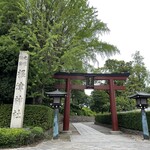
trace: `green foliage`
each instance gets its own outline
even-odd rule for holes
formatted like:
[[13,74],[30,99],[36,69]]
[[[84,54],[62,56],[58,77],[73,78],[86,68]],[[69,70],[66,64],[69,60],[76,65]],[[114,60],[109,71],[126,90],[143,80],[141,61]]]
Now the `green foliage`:
[[[83,90],[72,90],[72,103],[76,105],[84,105],[89,106],[90,100],[89,101],[89,96],[87,96]],[[75,84],[77,83],[72,83]],[[80,84],[82,84],[81,82]]]
[[117,97],[116,98],[116,105],[118,113],[120,111],[127,111],[135,109],[135,104],[136,106],[135,101],[131,100],[130,99],[123,96],[119,96]]
[[46,130],[50,129],[53,125],[53,110],[50,108],[46,106],[34,105],[29,105],[31,106],[26,106],[25,111],[24,122],[24,126],[37,126],[41,127],[45,130]]
[[90,107],[92,110],[93,111],[98,112],[96,113],[101,112],[103,113],[104,112],[109,112],[110,108],[109,100],[109,96],[106,91],[100,91],[97,90],[93,91],[91,95],[92,99],[92,103]]
[[132,55],[133,59],[132,61],[128,62],[126,62],[122,60],[120,61],[112,59],[108,59],[102,68],[98,69],[97,72],[106,73],[117,73],[128,72],[131,74],[126,82],[122,81],[115,81],[115,84],[119,85],[123,85],[123,83],[126,87],[126,91],[121,93],[121,92],[116,91],[116,96],[121,96],[128,97],[128,96],[133,94],[137,91],[144,91],[146,90],[146,86],[149,85],[149,78],[150,76],[148,71],[147,70],[143,61],[143,57],[141,56],[139,51],[136,51],[135,54]]
[[84,112],[81,107],[78,106],[80,105],[76,105],[71,103],[70,108],[70,114],[72,115],[76,115],[80,116],[84,115]]
[[28,131],[24,129],[14,129],[4,128],[0,128],[0,143],[1,147],[15,147],[23,145],[29,144],[30,141],[31,131]]
[[122,127],[131,129],[136,130],[142,130],[141,116],[141,112],[139,111],[140,112],[135,112],[121,113],[118,114],[118,118],[119,122],[118,120],[119,126],[121,126]]
[[130,71],[132,68],[132,62],[130,61],[131,62],[126,62],[122,60],[110,59],[106,60],[106,61],[104,65],[104,67],[100,68],[101,72],[108,73],[117,73],[126,72],[130,72]]
[[134,55],[133,53],[133,61],[132,70],[130,72],[131,76],[130,74],[128,81],[126,85],[127,87],[127,91],[128,95],[136,94],[134,93],[137,91],[145,91],[147,85],[149,85],[149,78],[150,76],[148,71],[147,70],[143,61],[143,57],[141,56],[139,51],[136,51]]
[[96,113],[91,110],[90,108],[86,107],[82,107],[78,105],[72,104],[71,105],[70,111],[71,109],[70,114],[72,115],[85,116],[94,116]]
[[[30,59],[28,83],[28,92],[27,97],[33,98],[35,100],[40,99],[40,101],[44,97],[44,93],[45,87],[53,84],[54,82],[51,78],[55,72],[61,71],[72,72],[78,71],[79,72],[84,72],[89,70],[90,62],[89,60],[96,61],[96,53],[105,56],[114,54],[119,51],[116,47],[105,42],[99,41],[99,36],[109,31],[105,23],[98,19],[96,10],[88,5],[88,1],[86,0],[75,1],[69,0],[70,1],[62,0],[43,0],[45,1],[37,0],[29,0],[25,1],[19,0],[15,1],[11,0],[0,0],[0,35],[11,40],[12,44],[7,40],[7,46],[5,46],[6,53],[14,53],[18,50],[30,51]],[[12,90],[14,89],[15,81],[15,76],[12,76],[12,81],[8,83],[9,75],[7,79],[4,79],[3,69],[2,71],[3,79],[3,84],[1,84],[3,91],[4,92],[9,90],[4,90],[10,88],[11,92],[4,94],[7,95],[10,93],[9,99],[13,100],[12,99]],[[9,66],[11,60],[16,61],[16,56],[15,58],[13,54],[4,65]],[[3,46],[0,46],[0,53],[3,48]],[[2,58],[5,59],[5,54],[2,54]],[[11,64],[16,68],[17,64]],[[4,41],[5,40],[0,40],[3,44]],[[14,47],[13,42],[15,45],[15,50]],[[5,98],[2,99],[5,101]]]
[[12,0],[0,0],[0,36],[5,35],[7,35],[9,33],[9,29],[11,28],[13,24],[17,23],[17,16],[19,15],[20,11],[18,7],[16,7],[16,2]]
[[96,115],[95,118],[95,122],[98,123],[107,124],[111,124],[111,114],[109,113],[104,113],[102,114],[100,113]]
[[[53,125],[53,110],[50,108],[46,106],[34,105],[26,105],[25,108],[24,123],[24,127],[33,126],[33,127],[37,126],[43,128],[45,130],[46,130],[50,129]],[[0,105],[0,127],[8,127],[10,126],[10,122],[11,116],[12,106],[10,105]]]
[[[134,112],[118,113],[118,121],[119,127],[121,127],[129,129],[138,130],[142,130],[141,114],[141,112],[140,111],[136,111]],[[97,116],[96,114],[95,120],[97,123],[110,124],[111,124],[111,114],[98,114]],[[148,115],[147,116],[147,120],[149,128],[149,132],[150,130],[150,111],[149,111],[145,113]]]
[[40,127],[35,127],[31,129],[32,136],[34,137],[34,141],[37,141],[44,138],[44,132],[42,128]]
[[0,103],[5,102],[5,103],[9,103],[13,101],[13,97],[15,84],[15,80],[17,69],[17,63],[19,52],[16,42],[12,40],[9,36],[1,36],[0,39],[0,71],[1,69],[0,76],[0,95]]
[[84,116],[95,116],[97,114],[91,110],[91,109],[87,107],[83,107],[82,109],[84,112]]
[[44,138],[44,133],[42,128],[40,127],[35,127],[32,129],[27,129],[29,130],[21,128],[20,129],[10,128],[0,128],[0,147],[17,147],[33,143],[34,142],[38,141]]
[[[105,62],[104,67],[100,68],[100,72],[103,73],[122,73],[127,72],[131,73],[131,71],[133,68],[132,63],[133,63],[132,61],[126,62],[123,60],[109,59]],[[126,82],[123,80],[115,80],[115,84],[119,86],[125,85]],[[125,92],[122,92],[117,90],[116,93],[116,97],[123,96]],[[107,81],[106,82],[107,84]]]
[[[135,107],[135,102],[128,99],[128,96],[135,94],[136,91],[142,91],[149,92],[149,81],[150,75],[146,68],[144,63],[143,61],[143,57],[141,56],[139,51],[136,51],[134,55],[133,53],[133,61],[127,62],[120,60],[109,59],[105,62],[104,67],[95,70],[96,73],[116,73],[129,72],[130,74],[127,80],[125,81],[120,80],[118,81],[114,81],[116,85],[121,86],[119,85],[123,85],[127,88],[126,89],[125,91],[121,91],[117,90],[116,93],[116,101],[117,111],[122,111],[133,110]],[[93,94],[92,97],[93,101],[95,98],[95,105],[93,103],[93,105],[91,108],[94,109],[99,109],[97,112],[104,107],[105,108],[110,108],[108,107],[109,102],[104,101],[105,98],[102,98],[102,94],[98,96],[96,96],[96,99]],[[103,84],[108,84],[106,80]],[[100,104],[100,101],[105,102]],[[108,113],[109,110],[110,109],[106,109]],[[94,106],[97,106],[94,108],[92,108]]]
[[4,128],[6,128],[10,126],[11,114],[12,110],[12,106],[10,105],[0,105],[0,128],[6,127]]

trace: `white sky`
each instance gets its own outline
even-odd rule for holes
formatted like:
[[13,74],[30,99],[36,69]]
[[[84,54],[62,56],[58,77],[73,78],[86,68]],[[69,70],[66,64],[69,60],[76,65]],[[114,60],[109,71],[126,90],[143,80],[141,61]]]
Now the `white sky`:
[[[110,60],[114,58],[120,60],[128,61],[132,60],[132,59],[131,55],[135,53],[135,51],[140,51],[140,55],[144,57],[144,63],[148,70],[150,70],[150,17],[150,0],[89,0],[90,4],[96,8],[97,8],[98,12],[98,18],[108,25],[109,30],[110,28],[110,33],[106,35],[102,36],[101,40],[109,43],[115,45],[119,49],[121,54],[119,55],[115,55],[115,57],[110,57]],[[102,61],[104,63],[104,61],[100,60],[100,66]]]
[[[114,57],[110,57],[110,59],[115,59],[127,61],[133,60],[132,59],[131,55],[135,53],[136,51],[140,51],[140,55],[144,57],[144,61],[145,65],[150,72],[150,0],[89,0],[90,4],[96,8],[97,8],[98,14],[98,18],[103,21],[102,22],[106,23],[109,29],[110,29],[110,33],[101,37],[101,40],[107,42],[116,46],[120,51],[120,55],[115,55]],[[102,65],[103,67],[104,61],[101,57],[99,61],[101,67]],[[85,90],[86,94],[90,95],[91,90]]]

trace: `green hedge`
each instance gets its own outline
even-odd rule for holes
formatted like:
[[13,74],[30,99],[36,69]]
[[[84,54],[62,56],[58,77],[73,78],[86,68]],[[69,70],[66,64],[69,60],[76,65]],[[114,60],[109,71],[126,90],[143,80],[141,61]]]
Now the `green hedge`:
[[[53,110],[50,108],[46,106],[36,105],[26,105],[25,107],[24,124],[23,122],[24,127],[33,126],[33,127],[37,126],[43,128],[45,130],[47,130],[53,126]],[[11,113],[12,109],[12,105],[0,105],[0,127],[3,128],[5,127],[6,128],[10,127]]]
[[35,127],[32,129],[27,129],[19,128],[21,129],[9,128],[0,128],[0,146],[1,148],[12,147],[18,147],[24,145],[30,144],[34,142],[36,142],[43,139],[44,137],[44,133],[42,128],[40,127]]
[[[140,111],[136,111],[134,112],[118,113],[118,123],[119,127],[127,128],[129,129],[138,130],[142,131],[142,124],[141,113]],[[97,116],[96,114],[95,121],[96,123],[109,124],[111,124],[111,114],[98,114]],[[150,130],[150,111],[148,111],[147,113],[146,111],[148,125],[149,127],[149,132]]]
[[98,123],[107,124],[111,124],[111,114],[105,113],[107,114],[97,114],[95,117],[95,122]]
[[2,128],[7,127],[5,128],[10,127],[10,123],[11,117],[12,106],[10,105],[0,105],[0,128]]
[[[142,123],[141,112],[129,112],[127,113],[119,113],[118,116],[118,123],[120,127],[129,128],[129,129],[138,130],[142,131]],[[149,114],[150,116],[150,113]]]

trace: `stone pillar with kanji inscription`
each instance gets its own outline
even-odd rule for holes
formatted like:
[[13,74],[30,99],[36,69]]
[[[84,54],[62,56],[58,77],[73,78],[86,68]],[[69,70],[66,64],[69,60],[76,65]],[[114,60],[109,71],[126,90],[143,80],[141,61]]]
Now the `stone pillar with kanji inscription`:
[[26,94],[27,84],[28,74],[29,60],[29,56],[28,51],[20,51],[18,63],[17,73],[16,78],[16,82],[14,95],[13,104],[11,119],[10,128],[22,128],[23,126],[24,112],[25,104]]

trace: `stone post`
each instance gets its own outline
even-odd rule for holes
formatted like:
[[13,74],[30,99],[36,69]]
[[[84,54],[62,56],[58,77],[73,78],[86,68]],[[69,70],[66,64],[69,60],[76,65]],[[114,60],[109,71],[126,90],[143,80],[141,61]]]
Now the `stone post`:
[[28,72],[29,60],[29,56],[28,51],[20,51],[18,63],[18,65],[16,77],[16,82],[14,95],[13,104],[11,119],[10,128],[21,128],[23,127],[24,111],[25,106],[26,92],[27,86]]
[[147,120],[146,113],[144,108],[141,108],[142,120],[143,136],[144,139],[149,139],[150,137],[149,136],[149,132]]
[[54,119],[53,132],[53,139],[58,139],[59,134],[59,130],[58,117],[59,109],[58,108],[54,108]]

